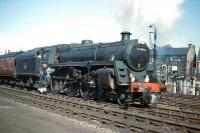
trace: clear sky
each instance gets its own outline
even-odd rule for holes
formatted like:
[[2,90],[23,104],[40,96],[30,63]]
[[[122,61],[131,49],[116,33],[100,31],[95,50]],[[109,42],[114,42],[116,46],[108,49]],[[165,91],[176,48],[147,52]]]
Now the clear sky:
[[127,30],[132,32],[132,38],[138,38],[148,42],[148,25],[152,23],[156,24],[158,28],[158,44],[161,45],[170,44],[174,47],[187,47],[188,43],[193,43],[198,49],[200,42],[200,0],[0,0],[0,54],[6,50],[10,49],[11,51],[31,49],[37,47],[63,43],[81,42],[84,39],[90,39],[94,42],[107,42],[120,40],[120,31]]

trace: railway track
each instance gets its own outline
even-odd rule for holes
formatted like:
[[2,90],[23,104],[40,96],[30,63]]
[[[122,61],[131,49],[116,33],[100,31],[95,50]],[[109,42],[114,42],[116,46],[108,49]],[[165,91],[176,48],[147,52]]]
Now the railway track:
[[200,113],[191,111],[186,111],[175,109],[168,109],[164,107],[160,107],[154,106],[150,108],[145,108],[131,107],[127,110],[120,109],[117,105],[110,103],[98,102],[91,100],[86,101],[80,98],[72,97],[73,98],[60,95],[44,95],[17,89],[18,88],[11,88],[7,86],[0,86],[0,95],[15,99],[20,102],[41,108],[47,110],[66,116],[70,117],[74,117],[77,119],[81,119],[91,121],[95,120],[100,122],[105,125],[113,127],[118,127],[119,131],[134,132],[200,132]]
[[163,97],[168,98],[182,99],[191,99],[192,98],[193,99],[200,100],[200,96],[190,95],[183,94],[175,93],[167,93],[167,92],[163,94]]
[[200,96],[188,95],[183,94],[179,94],[165,93],[159,101],[158,104],[160,104],[164,105],[171,106],[184,110],[188,110],[193,111],[200,112]]

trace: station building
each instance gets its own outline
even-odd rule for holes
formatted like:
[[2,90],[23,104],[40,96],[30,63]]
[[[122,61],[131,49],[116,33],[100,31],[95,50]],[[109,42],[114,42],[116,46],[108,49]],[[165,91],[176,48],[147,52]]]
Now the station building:
[[[160,81],[164,81],[167,86],[167,90],[168,92],[186,94],[192,95],[196,95],[198,94],[197,83],[197,75],[196,77],[197,71],[196,54],[195,49],[195,45],[189,44],[188,47],[175,48],[169,47],[157,47],[156,52],[157,52],[156,56],[157,76]],[[199,71],[200,69],[200,61],[199,63]]]
[[196,83],[197,81],[196,86],[196,91],[197,89],[196,93],[197,91],[197,95],[200,95],[200,50],[199,48],[197,60],[197,65],[196,78]]

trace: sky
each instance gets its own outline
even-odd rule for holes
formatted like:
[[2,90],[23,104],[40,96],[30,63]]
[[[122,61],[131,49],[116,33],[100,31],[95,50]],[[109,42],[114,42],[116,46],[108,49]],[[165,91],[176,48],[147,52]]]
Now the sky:
[[0,54],[1,54],[8,50],[12,51],[27,50],[39,47],[67,43],[78,43],[85,39],[93,40],[93,42],[111,42],[121,40],[120,32],[125,31],[130,31],[132,34],[131,38],[136,39],[137,38],[148,43],[148,37],[149,31],[148,26],[151,24],[155,24],[158,32],[158,46],[163,46],[170,43],[174,47],[187,47],[189,42],[195,45],[198,50],[200,43],[200,0],[0,0]]

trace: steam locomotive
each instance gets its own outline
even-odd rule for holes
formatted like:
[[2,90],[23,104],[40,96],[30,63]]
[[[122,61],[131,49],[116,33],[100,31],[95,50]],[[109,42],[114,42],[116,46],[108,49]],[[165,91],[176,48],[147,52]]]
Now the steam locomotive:
[[6,55],[0,56],[0,82],[6,84],[22,87],[26,87],[30,89],[35,89],[42,93],[50,92],[54,94],[58,93],[62,93],[68,96],[80,96],[84,99],[111,100],[117,101],[121,106],[126,106],[132,103],[139,103],[143,105],[149,105],[152,101],[152,97],[156,96],[162,92],[162,88],[156,79],[155,69],[154,64],[150,63],[150,51],[147,45],[142,43],[139,43],[137,39],[133,40],[130,39],[131,32],[121,32],[122,37],[120,41],[108,43],[94,43],[90,40],[84,40],[79,44],[75,43],[71,44],[62,44],[46,47],[37,48],[21,53],[11,53]]

